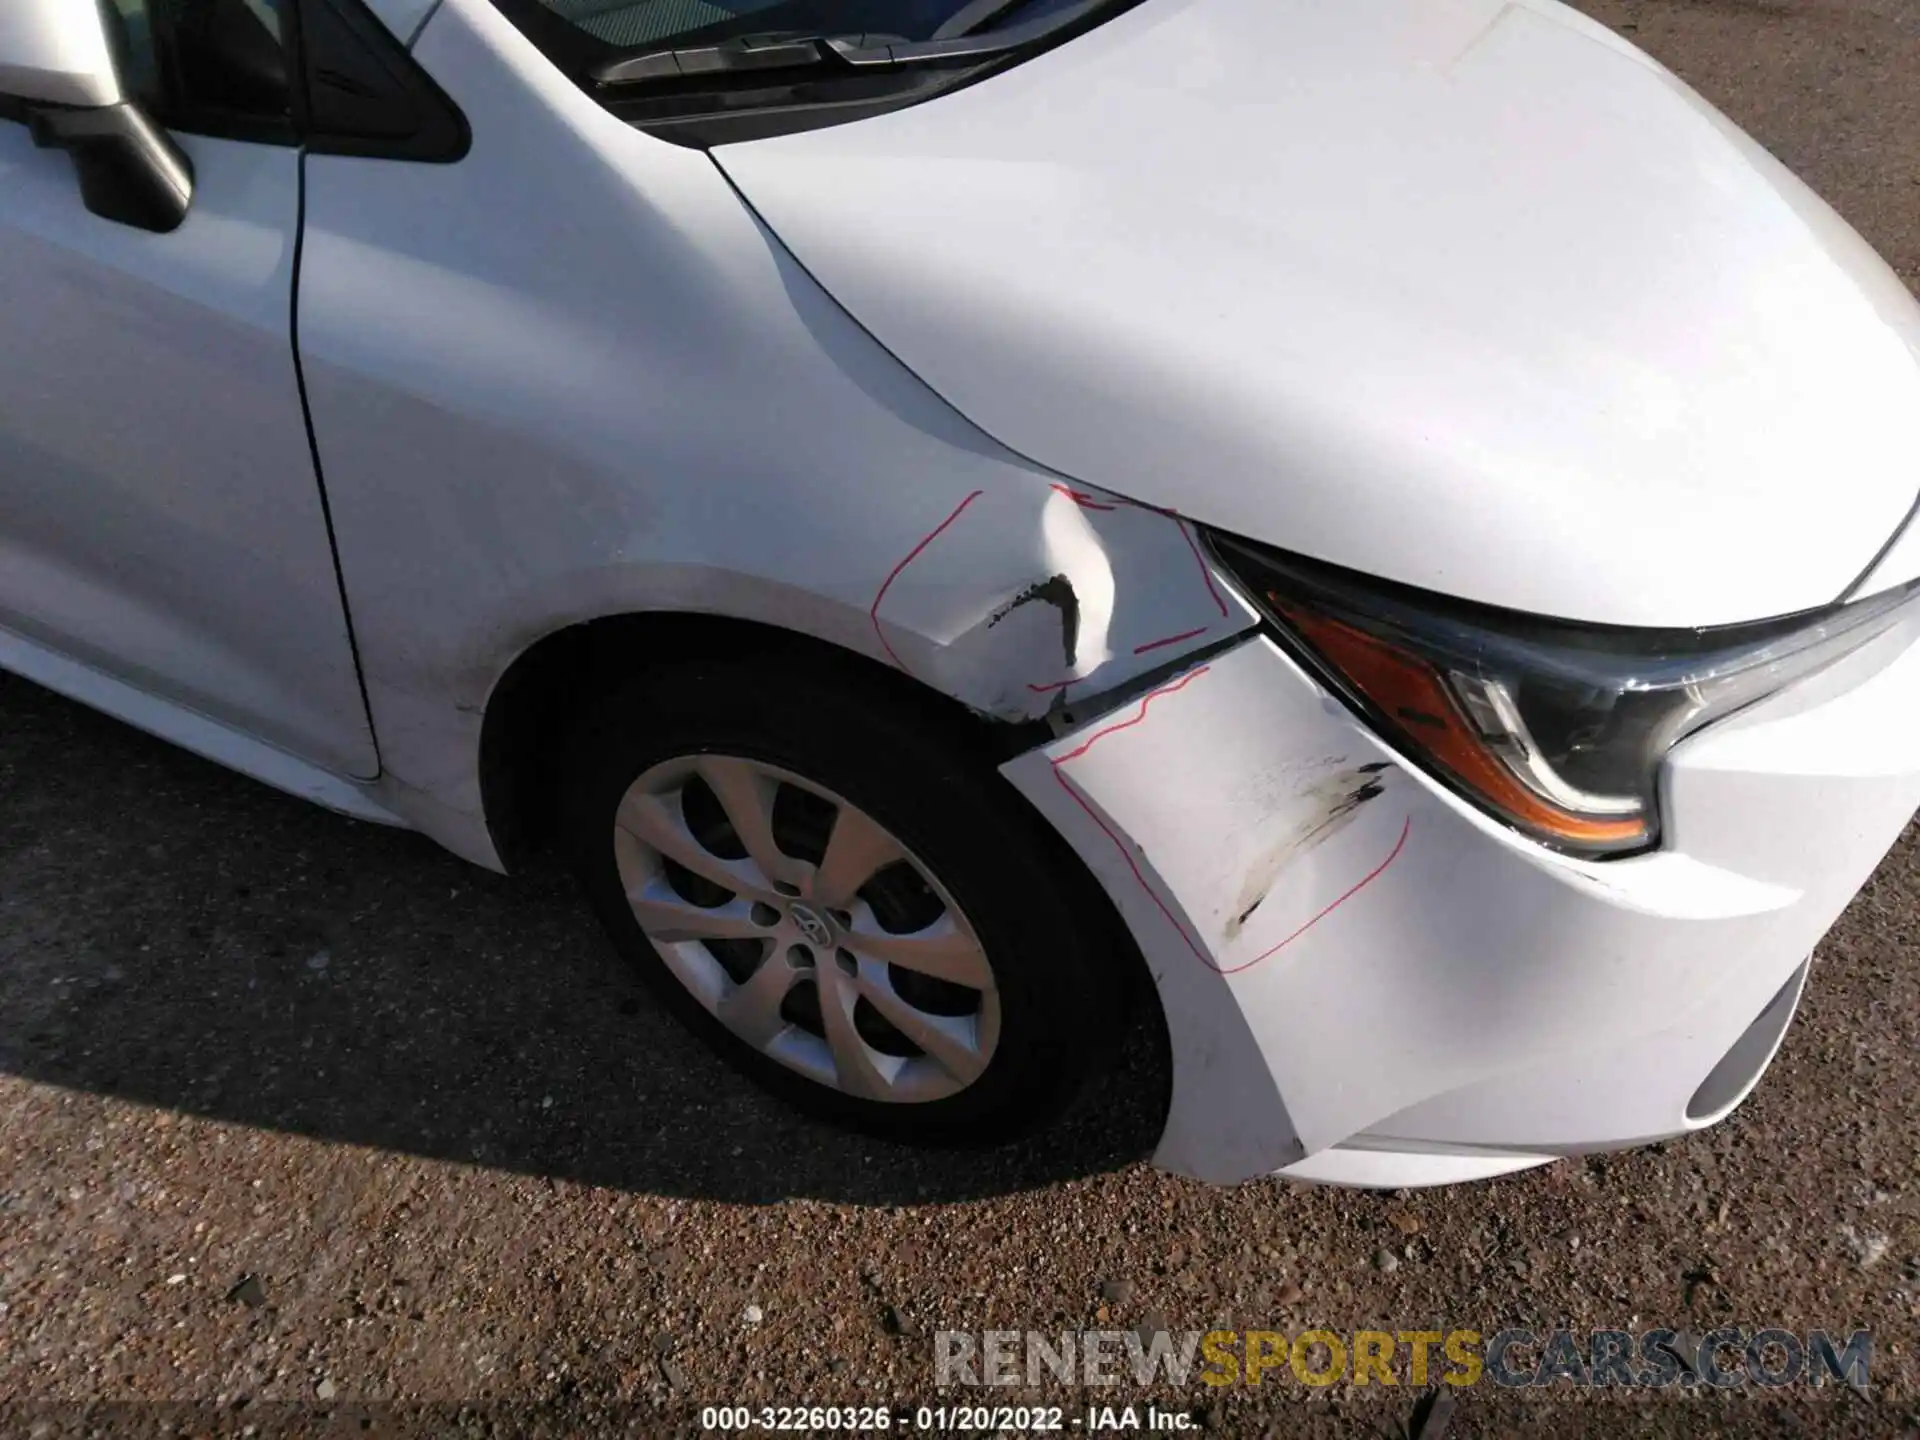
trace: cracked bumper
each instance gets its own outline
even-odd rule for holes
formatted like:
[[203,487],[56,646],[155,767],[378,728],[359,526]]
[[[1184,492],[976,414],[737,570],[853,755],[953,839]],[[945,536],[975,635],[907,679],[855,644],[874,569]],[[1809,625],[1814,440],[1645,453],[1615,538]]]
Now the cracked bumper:
[[1547,852],[1451,796],[1385,746],[1265,636],[1257,636],[1005,767],[1005,773],[1071,842],[1113,899],[1147,959],[1166,1014],[1175,1071],[1169,1119],[1155,1158],[1163,1168],[1220,1183],[1276,1172],[1327,1183],[1400,1187],[1485,1177],[1583,1151],[1619,1148],[1700,1128],[1726,1115],[1757,1081],[1794,1010],[1809,953],[1920,806],[1920,649],[1904,626],[1831,669],[1686,741],[1670,758],[1665,784],[1666,849],[1607,864]]

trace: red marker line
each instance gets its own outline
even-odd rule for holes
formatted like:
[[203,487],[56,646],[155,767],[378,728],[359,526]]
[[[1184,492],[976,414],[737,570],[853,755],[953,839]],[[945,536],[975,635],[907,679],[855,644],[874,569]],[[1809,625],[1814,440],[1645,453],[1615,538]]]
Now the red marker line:
[[894,566],[881,585],[870,608],[870,622],[881,645],[895,665],[903,671],[908,670],[886,639],[878,618],[878,612],[888,590],[900,574],[915,559],[941,534],[954,523],[969,505],[982,494],[982,489],[971,493],[936,527],[919,541],[905,557]]
[[1174,517],[1174,521],[1178,526],[1200,570],[1207,589],[1222,618],[1229,616],[1228,606],[1215,585],[1209,568],[1197,544],[1189,527]]
[[1142,698],[1137,712],[1132,718],[1106,727],[1095,733],[1074,750],[1051,761],[1056,770],[1062,765],[1085,754],[1099,741],[1109,735],[1139,724],[1143,721],[1153,700],[1179,691],[1209,671],[1210,667],[1204,665],[1177,680],[1150,692]]
[[1117,504],[1101,502],[1088,492],[1077,491],[1065,485],[1056,482],[1050,486],[1053,491],[1066,496],[1085,509],[1100,511],[1112,511],[1119,508]]
[[[1204,635],[1211,626],[1203,626],[1134,647],[1132,653],[1137,656]],[[1078,677],[1045,684],[1028,684],[1027,688],[1034,693],[1047,693],[1063,689],[1087,677]]]
[[1133,653],[1139,655],[1187,640],[1195,638],[1205,633],[1209,627],[1203,626],[1197,628],[1135,647]]
[[1127,720],[1102,728],[1073,750],[1051,761],[1054,779],[1114,845],[1141,888],[1201,964],[1216,973],[1226,975],[1241,974],[1268,959],[1301,937],[1371,884],[1400,856],[1410,832],[1411,816],[1406,817],[1398,840],[1383,861],[1302,925],[1264,953],[1233,967],[1221,967],[1192,937],[1143,874],[1132,847],[1101,816],[1063,774],[1065,764],[1080,757],[1107,736],[1143,723],[1153,699],[1178,691],[1208,671],[1204,665],[1168,685],[1143,696],[1138,711]]
[[[932,542],[945,532],[984,491],[976,490],[967,495],[938,526],[921,538],[885,577],[869,609],[869,619],[880,646],[895,665],[903,671],[909,670],[886,638],[878,612],[893,582]],[[1159,513],[1177,526],[1193,555],[1211,599],[1224,619],[1230,613],[1215,584],[1205,560],[1187,526],[1174,511],[1124,500],[1126,505]],[[1101,502],[1089,494],[1056,482],[1050,487],[1088,509],[1110,511],[1120,508],[1119,504]],[[1204,626],[1137,646],[1132,653],[1139,655],[1198,637],[1211,627]],[[1064,689],[1078,681],[1069,679],[1042,685],[1027,684],[1030,693],[1042,694]],[[1204,672],[1204,667],[1185,678],[1190,679]]]
[[1274,955],[1312,928],[1358,893],[1385,871],[1401,853],[1410,831],[1410,813],[1404,821],[1402,831],[1392,850],[1382,862],[1353,886],[1269,950],[1239,965],[1225,968],[1215,967],[1223,975],[1236,974],[1251,968]]
[[1066,779],[1060,769],[1060,762],[1055,760],[1053,774],[1062,788],[1115,845],[1140,886],[1201,963],[1211,969],[1219,970],[1199,946],[1198,947],[1156,892],[1147,882],[1127,845]]
[[[1221,617],[1226,618],[1230,611],[1214,582],[1210,570],[1187,525],[1176,510],[1119,497],[1116,503],[1102,503],[1088,493],[1077,491],[1056,481],[1050,488],[1069,497],[1084,508],[1109,511],[1125,506],[1158,514],[1179,526],[1182,534],[1200,569],[1205,586]],[[1158,648],[1155,644],[1144,649]],[[1171,640],[1161,643],[1175,643]]]

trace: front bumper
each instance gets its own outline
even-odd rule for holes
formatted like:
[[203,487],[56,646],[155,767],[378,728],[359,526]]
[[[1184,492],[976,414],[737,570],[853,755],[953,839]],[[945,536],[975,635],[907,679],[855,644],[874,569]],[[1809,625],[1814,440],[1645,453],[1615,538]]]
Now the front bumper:
[[1078,850],[1128,923],[1158,987],[1173,1048],[1173,1096],[1156,1163],[1203,1180],[1225,1183],[1274,1172],[1329,1183],[1400,1187],[1483,1177],[1586,1151],[1618,1148],[1695,1130],[1728,1114],[1759,1078],[1791,1016],[1811,951],[1920,806],[1920,652],[1911,620],[1830,669],[1685,741],[1670,757],[1663,798],[1664,849],[1631,859],[1591,863],[1548,852],[1465,804],[1387,747],[1268,637],[1257,636],[1006,766],[1005,773]]

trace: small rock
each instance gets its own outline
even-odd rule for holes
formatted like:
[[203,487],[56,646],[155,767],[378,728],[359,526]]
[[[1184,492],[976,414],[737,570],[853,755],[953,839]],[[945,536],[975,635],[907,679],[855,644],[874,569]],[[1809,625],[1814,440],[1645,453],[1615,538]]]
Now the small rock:
[[688,1379],[683,1368],[677,1360],[671,1357],[664,1357],[660,1362],[661,1373],[673,1390],[685,1391],[688,1387]]
[[1841,1226],[1839,1233],[1847,1252],[1860,1268],[1865,1269],[1877,1264],[1886,1255],[1889,1245],[1889,1236],[1874,1230],[1858,1231],[1850,1224]]
[[750,1304],[745,1307],[742,1317],[745,1323],[751,1326],[761,1324],[764,1318],[764,1312],[761,1306],[754,1304]]
[[1150,1345],[1155,1335],[1170,1335],[1170,1324],[1165,1314],[1157,1309],[1147,1311],[1136,1331],[1143,1344]]
[[315,1386],[315,1396],[322,1401],[328,1401],[334,1399],[337,1393],[336,1385],[329,1379],[323,1379]]
[[675,1349],[675,1340],[670,1334],[663,1334],[657,1335],[653,1343],[653,1349],[656,1357],[664,1358],[671,1355]]
[[177,1272],[166,1277],[166,1285],[173,1286],[184,1283],[188,1276],[183,1272]]
[[1288,1307],[1298,1302],[1302,1296],[1302,1288],[1292,1280],[1282,1281],[1274,1296],[1275,1303],[1282,1307]]
[[306,968],[313,972],[318,973],[326,971],[330,963],[330,954],[328,950],[322,949],[311,956],[306,963]]
[[1095,1312],[1095,1317],[1097,1321],[1104,1323],[1110,1320],[1111,1316],[1110,1307],[1105,1304],[1098,1306]]
[[1101,1282],[1100,1293],[1106,1301],[1116,1304],[1126,1304],[1135,1294],[1135,1286],[1131,1281],[1123,1278],[1107,1278]]
[[1399,1259],[1392,1251],[1382,1247],[1374,1253],[1373,1264],[1376,1269],[1384,1273],[1390,1273],[1396,1270],[1400,1263]]
[[225,1297],[229,1302],[238,1301],[250,1308],[257,1308],[265,1303],[264,1288],[258,1276],[252,1273],[243,1274]]
[[908,1320],[904,1313],[894,1305],[889,1304],[882,1306],[880,1314],[880,1323],[884,1332],[890,1336],[903,1337],[912,1333]]
[[1422,1227],[1422,1223],[1417,1216],[1401,1211],[1397,1211],[1390,1215],[1390,1224],[1403,1235],[1410,1236],[1418,1234]]

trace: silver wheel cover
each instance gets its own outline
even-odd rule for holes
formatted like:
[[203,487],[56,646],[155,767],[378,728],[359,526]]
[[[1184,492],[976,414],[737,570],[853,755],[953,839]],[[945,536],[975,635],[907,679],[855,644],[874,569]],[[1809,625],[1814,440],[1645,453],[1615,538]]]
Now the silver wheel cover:
[[635,920],[673,974],[730,1032],[786,1067],[815,1081],[863,1099],[922,1104],[954,1095],[971,1085],[988,1066],[998,1039],[1000,1012],[993,972],[970,923],[930,870],[887,830],[834,792],[781,768],[741,757],[700,753],[662,762],[638,776],[618,804],[613,839],[621,881]]

